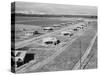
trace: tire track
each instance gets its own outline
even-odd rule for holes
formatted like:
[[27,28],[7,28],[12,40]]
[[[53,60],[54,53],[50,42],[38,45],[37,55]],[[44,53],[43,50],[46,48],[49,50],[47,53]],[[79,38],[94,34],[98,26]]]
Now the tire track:
[[[62,46],[60,46],[54,49],[58,51],[56,52],[52,55],[46,59],[41,62],[37,63],[36,65],[30,64],[24,68],[20,69],[15,72],[19,73],[23,73],[28,71],[27,70],[31,71],[35,71],[37,69],[42,67],[51,61],[57,56],[61,53],[74,42],[77,38],[75,38],[73,39],[67,43],[63,44],[64,45],[65,45],[63,48],[60,47]],[[66,45],[64,44],[68,44]]]
[[[80,65],[81,65],[83,64],[80,64],[84,62],[90,53],[93,45],[97,36],[97,32],[91,41],[88,47],[85,52],[81,58],[75,65],[73,68],[73,70],[75,70],[80,69]],[[81,61],[81,63],[79,62]]]

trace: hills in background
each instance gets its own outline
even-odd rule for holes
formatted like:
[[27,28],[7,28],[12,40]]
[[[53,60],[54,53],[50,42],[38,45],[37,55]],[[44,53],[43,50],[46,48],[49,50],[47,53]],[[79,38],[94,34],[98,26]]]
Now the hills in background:
[[[41,3],[37,3],[23,2],[15,2],[15,10],[16,8],[15,12],[18,13],[31,14],[35,14],[46,15],[44,14],[53,15],[92,15],[97,16],[97,7],[95,6],[84,6],[74,5],[70,5],[56,4]],[[12,10],[14,8],[12,5]]]

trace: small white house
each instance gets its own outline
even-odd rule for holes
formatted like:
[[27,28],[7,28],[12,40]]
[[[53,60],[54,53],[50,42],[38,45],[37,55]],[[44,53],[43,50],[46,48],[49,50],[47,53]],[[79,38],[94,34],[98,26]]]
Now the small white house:
[[74,34],[70,31],[62,31],[61,34],[62,36],[66,36],[70,37]]
[[66,31],[62,31],[61,34],[64,35],[68,35],[72,32]]
[[52,31],[54,29],[51,27],[44,27],[43,30],[46,31]]
[[27,32],[25,32],[25,36],[32,36],[33,34],[32,30],[31,32],[29,31]]
[[43,45],[53,44],[58,40],[54,37],[47,37],[42,39]]
[[67,23],[61,23],[61,25],[65,25]]
[[53,27],[62,27],[58,24],[54,24]]

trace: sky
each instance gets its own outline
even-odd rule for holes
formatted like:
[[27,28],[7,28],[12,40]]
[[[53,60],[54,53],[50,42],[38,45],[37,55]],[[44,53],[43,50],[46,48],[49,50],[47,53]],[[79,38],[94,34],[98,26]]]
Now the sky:
[[69,5],[57,4],[53,4],[41,3],[37,3],[23,2],[16,2],[16,12],[24,13],[29,14],[46,14],[61,15],[97,15],[97,7],[95,6],[88,6],[74,5]]

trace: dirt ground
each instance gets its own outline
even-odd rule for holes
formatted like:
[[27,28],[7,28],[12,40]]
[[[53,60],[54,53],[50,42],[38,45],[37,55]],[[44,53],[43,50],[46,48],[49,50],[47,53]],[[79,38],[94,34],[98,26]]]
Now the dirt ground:
[[[41,72],[56,71],[71,70],[75,64],[80,58],[80,56],[82,56],[89,45],[91,40],[95,34],[96,31],[93,27],[88,30],[80,37],[73,43],[72,44],[72,45],[67,48],[65,48],[67,49],[63,52],[52,61],[48,63],[48,64],[43,66],[43,67],[36,70],[35,72]],[[92,50],[93,48],[91,55],[93,55],[84,69],[88,69],[97,68],[97,39],[96,42],[95,42],[93,47]]]

